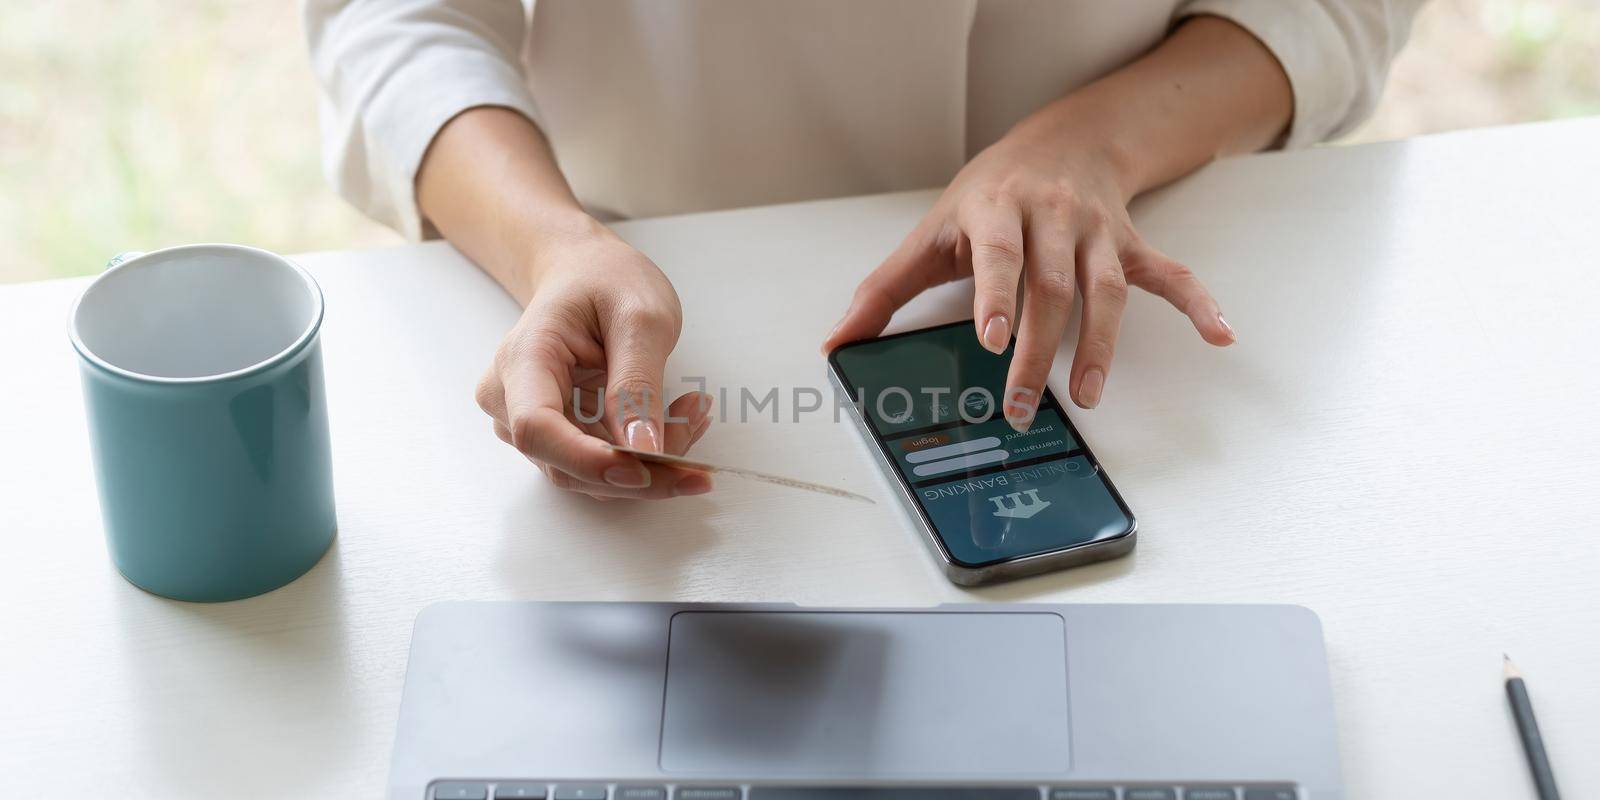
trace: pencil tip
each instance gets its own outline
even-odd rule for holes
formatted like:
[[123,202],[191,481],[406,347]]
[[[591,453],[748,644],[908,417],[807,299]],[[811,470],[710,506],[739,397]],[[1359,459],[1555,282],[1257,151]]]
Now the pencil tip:
[[1503,673],[1506,680],[1522,677],[1520,672],[1510,658],[1508,654],[1503,653]]

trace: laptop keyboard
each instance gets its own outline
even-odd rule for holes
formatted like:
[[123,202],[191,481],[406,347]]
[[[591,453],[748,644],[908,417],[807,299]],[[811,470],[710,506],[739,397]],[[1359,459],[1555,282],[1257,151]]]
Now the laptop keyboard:
[[432,784],[427,800],[1301,800],[1297,788],[1288,784],[1232,784],[1213,782],[1189,785],[1109,784],[1058,786],[986,786],[872,787],[773,785],[650,785],[529,781],[442,781]]

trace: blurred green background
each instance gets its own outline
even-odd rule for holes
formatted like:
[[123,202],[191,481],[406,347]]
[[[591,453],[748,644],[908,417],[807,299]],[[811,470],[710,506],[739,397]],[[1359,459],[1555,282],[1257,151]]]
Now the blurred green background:
[[[0,283],[93,273],[115,252],[199,241],[238,241],[285,253],[398,242],[398,236],[357,214],[331,191],[320,172],[314,83],[306,59],[296,3],[228,0],[6,0],[0,11]],[[1374,117],[1345,142],[1374,141],[1454,129],[1600,113],[1600,0],[1434,0],[1419,16],[1409,47],[1395,65],[1386,96]]]

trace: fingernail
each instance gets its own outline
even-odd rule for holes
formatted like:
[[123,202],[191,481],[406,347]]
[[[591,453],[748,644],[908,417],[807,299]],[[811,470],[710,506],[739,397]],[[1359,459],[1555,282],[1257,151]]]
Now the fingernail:
[[991,317],[984,327],[982,338],[984,347],[995,354],[1002,354],[1008,345],[1010,333],[1009,321],[1005,315],[998,314]]
[[1217,315],[1217,320],[1226,332],[1229,340],[1234,341],[1237,339],[1235,331],[1220,312]]
[[709,395],[703,395],[694,405],[691,411],[690,415],[692,422],[692,427],[697,428],[709,421],[711,417],[711,401]]
[[642,488],[650,485],[650,474],[646,468],[641,465],[635,468],[619,466],[609,468],[604,472],[603,477],[607,483],[617,487],[630,488]]
[[1104,383],[1104,373],[1098,369],[1090,369],[1083,375],[1079,390],[1080,400],[1084,407],[1090,409],[1095,408],[1099,403]]
[[1019,387],[1007,388],[1005,396],[1006,400],[1003,407],[1003,415],[1010,425],[1019,432],[1026,432],[1031,424],[1037,412],[1037,404],[1034,398],[1035,393],[1030,390]]
[[828,333],[819,349],[825,356],[829,351],[829,347],[841,328],[843,327],[844,321],[841,319]]
[[635,449],[656,452],[660,450],[659,439],[654,427],[648,420],[637,419],[627,423],[624,433],[627,446]]
[[680,479],[673,487],[673,496],[688,496],[704,494],[710,492],[712,488],[712,482],[709,476],[696,473]]
[[1013,428],[1019,432],[1026,432],[1030,427],[1036,415],[1036,408],[1016,408],[1015,413],[1007,417],[1008,421]]

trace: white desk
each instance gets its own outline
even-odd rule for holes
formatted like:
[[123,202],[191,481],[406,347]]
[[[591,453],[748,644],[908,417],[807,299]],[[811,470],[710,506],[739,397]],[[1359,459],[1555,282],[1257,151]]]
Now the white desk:
[[[658,504],[597,504],[556,490],[494,436],[472,400],[473,385],[517,308],[446,244],[303,256],[327,294],[326,355],[341,527],[336,549],[296,584],[257,599],[222,605],[188,605],[150,597],[122,581],[105,558],[65,313],[83,280],[0,287],[0,643],[0,776],[8,793],[56,797],[372,797],[383,787],[413,615],[440,599],[661,599],[905,605],[971,600],[1287,602],[1315,608],[1327,628],[1349,798],[1531,798],[1531,787],[1499,683],[1500,651],[1510,651],[1527,673],[1562,786],[1570,798],[1600,796],[1600,449],[1600,190],[1600,119],[1436,137],[1404,143],[1231,159],[1139,204],[1136,222],[1150,239],[1203,274],[1241,336],[1235,348],[1212,350],[1158,300],[1134,297],[1102,409],[1074,416],[1142,521],[1137,552],[1122,560],[971,593],[946,584],[894,505],[852,428],[823,416],[715,426],[698,449],[704,456],[862,486],[884,500],[876,508],[724,478],[713,495]],[[861,276],[889,251],[935,196],[916,193],[632,222],[619,228],[677,282],[688,322],[668,373],[708,376],[713,387],[826,386],[817,346]],[[966,285],[927,295],[895,321],[900,329],[966,315]]]

